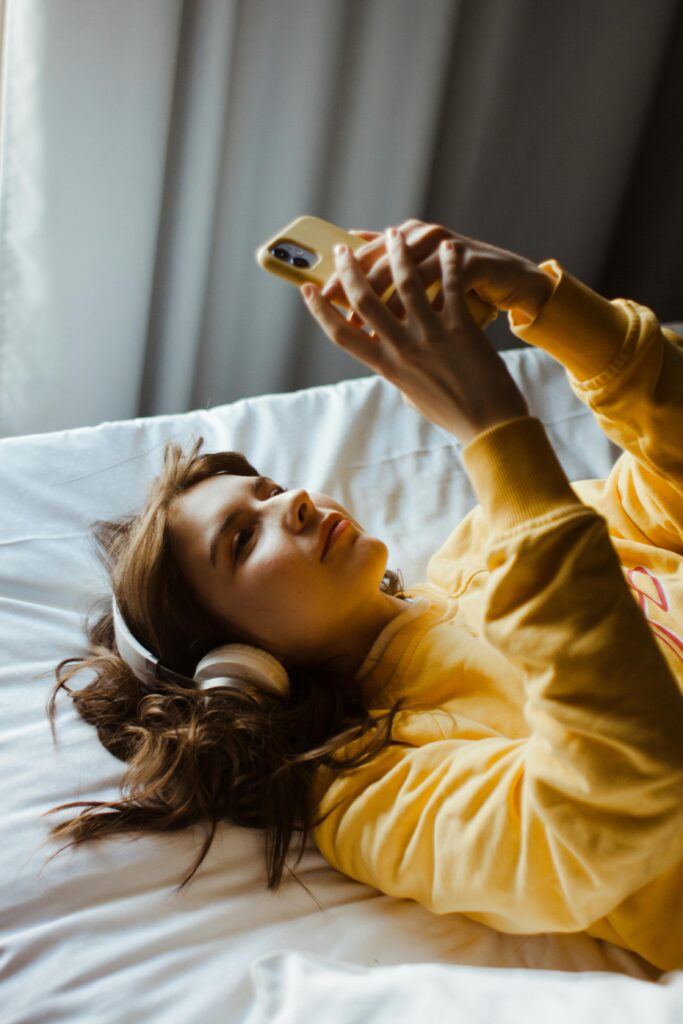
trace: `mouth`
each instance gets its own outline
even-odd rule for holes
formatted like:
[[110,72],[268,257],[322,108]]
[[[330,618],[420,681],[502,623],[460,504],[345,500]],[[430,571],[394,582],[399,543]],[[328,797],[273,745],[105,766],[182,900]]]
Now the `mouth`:
[[342,531],[335,529],[343,524],[344,529],[351,524],[349,520],[336,513],[331,515],[323,522],[321,532],[323,537],[322,550],[320,560],[323,561],[333,539],[332,535]]

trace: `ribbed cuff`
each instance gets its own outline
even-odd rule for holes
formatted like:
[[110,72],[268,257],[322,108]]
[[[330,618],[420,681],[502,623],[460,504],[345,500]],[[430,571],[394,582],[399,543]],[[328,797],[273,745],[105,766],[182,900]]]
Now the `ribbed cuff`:
[[604,370],[619,351],[628,333],[630,322],[629,315],[620,303],[625,300],[609,301],[572,276],[555,260],[547,260],[538,266],[556,282],[553,292],[532,320],[520,311],[508,310],[508,319],[511,332],[526,342],[546,351],[563,364],[578,381],[590,379]]
[[572,488],[551,444],[542,422],[537,417],[517,417],[503,422],[480,433],[462,449],[461,454],[467,472],[493,532],[500,533],[533,518],[561,509],[581,504]]

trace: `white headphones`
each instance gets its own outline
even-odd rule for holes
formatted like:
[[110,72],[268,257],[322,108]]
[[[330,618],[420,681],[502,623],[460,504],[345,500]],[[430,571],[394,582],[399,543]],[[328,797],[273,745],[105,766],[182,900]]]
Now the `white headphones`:
[[[202,658],[196,667],[192,681],[199,683],[202,690],[217,686],[230,686],[240,689],[243,683],[250,683],[269,693],[285,697],[289,695],[289,676],[283,664],[271,654],[257,647],[237,643],[217,647]],[[157,659],[135,638],[126,625],[113,594],[112,601],[114,631],[119,654],[137,677],[144,681],[150,676],[159,679],[159,669],[176,682],[187,683],[189,678],[160,665]]]

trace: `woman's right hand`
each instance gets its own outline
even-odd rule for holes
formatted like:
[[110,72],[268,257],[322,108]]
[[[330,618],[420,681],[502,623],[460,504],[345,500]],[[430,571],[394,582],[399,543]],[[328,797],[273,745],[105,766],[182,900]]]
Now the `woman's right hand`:
[[[466,295],[462,267],[466,244],[445,239],[438,251],[443,292],[443,311],[436,311],[430,302],[408,246],[400,231],[392,228],[387,234],[396,236],[390,246],[391,279],[407,315],[397,318],[374,290],[353,253],[335,255],[336,265],[353,314],[347,319],[311,284],[301,289],[309,310],[332,341],[401,390],[404,401],[428,420],[454,434],[466,445],[480,432],[505,421],[529,415],[527,403],[500,355],[472,317]],[[364,323],[372,329],[369,335],[361,327]]]
[[[462,271],[466,291],[475,291],[482,300],[499,309],[521,311],[533,319],[552,292],[554,286],[551,278],[533,262],[512,252],[459,234],[443,226],[410,219],[399,225],[425,289],[441,276],[441,265],[438,253],[441,242],[448,238],[464,243]],[[357,250],[354,254],[375,292],[382,297],[393,281],[384,232],[354,230],[350,233],[366,239],[368,243]],[[338,274],[334,272],[322,290],[322,295],[333,302],[348,301]],[[385,304],[395,315],[404,316],[404,307],[396,290]],[[436,311],[443,309],[443,291],[439,291],[432,304]],[[357,314],[352,312],[349,322],[362,323]]]

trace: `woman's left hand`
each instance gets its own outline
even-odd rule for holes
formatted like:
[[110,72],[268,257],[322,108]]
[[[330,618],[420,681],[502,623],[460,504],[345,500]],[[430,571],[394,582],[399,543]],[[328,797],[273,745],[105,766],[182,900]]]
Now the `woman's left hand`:
[[[504,420],[529,415],[527,404],[498,352],[475,322],[467,304],[462,268],[469,242],[454,240],[451,252],[442,246],[439,250],[442,274],[443,307],[439,312],[431,306],[417,268],[402,234],[398,231],[395,243],[386,239],[394,285],[406,314],[399,318],[390,311],[374,289],[351,250],[341,257],[336,256],[337,273],[353,312],[348,321],[315,286],[307,285],[301,291],[311,290],[312,298],[307,300],[308,308],[331,340],[399,388],[406,403],[434,423],[451,432],[465,444],[483,430]],[[373,333],[368,334],[360,327],[365,322]]]

